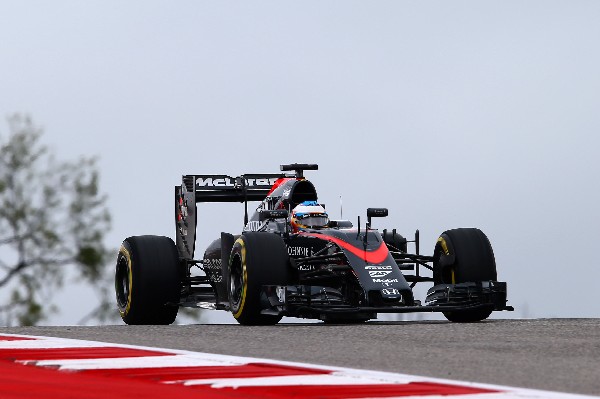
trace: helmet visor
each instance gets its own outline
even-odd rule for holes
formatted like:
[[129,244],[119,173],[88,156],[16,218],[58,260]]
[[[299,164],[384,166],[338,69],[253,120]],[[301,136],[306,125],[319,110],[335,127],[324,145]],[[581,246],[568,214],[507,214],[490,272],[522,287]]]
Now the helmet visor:
[[306,216],[298,217],[298,221],[301,225],[312,228],[313,227],[323,227],[327,225],[329,221],[327,215],[304,215]]

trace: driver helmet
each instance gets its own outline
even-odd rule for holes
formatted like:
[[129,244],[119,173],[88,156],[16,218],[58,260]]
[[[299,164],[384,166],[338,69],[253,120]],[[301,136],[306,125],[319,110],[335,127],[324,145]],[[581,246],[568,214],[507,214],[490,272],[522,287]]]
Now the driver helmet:
[[306,229],[317,229],[327,227],[329,219],[324,207],[320,205],[315,201],[304,201],[295,207],[292,211],[291,220],[290,220],[293,232],[297,232]]

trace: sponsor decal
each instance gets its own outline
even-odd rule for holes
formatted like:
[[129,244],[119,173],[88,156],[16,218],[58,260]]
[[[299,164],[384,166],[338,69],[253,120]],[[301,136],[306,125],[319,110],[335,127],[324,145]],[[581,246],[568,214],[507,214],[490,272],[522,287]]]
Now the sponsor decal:
[[397,283],[398,281],[398,279],[389,279],[373,278],[373,282],[380,283]]
[[178,211],[177,214],[177,222],[182,222],[187,224],[186,220],[188,216],[188,204],[186,200],[185,202],[181,196],[178,201],[176,201]]
[[400,291],[394,288],[385,288],[381,290],[381,291],[383,295],[400,295]]
[[310,265],[310,264],[308,265],[300,265],[297,267],[299,271],[312,271],[316,270],[316,266],[314,265]]
[[369,265],[364,268],[367,270],[392,270],[392,266],[382,265]]
[[369,271],[369,274],[371,278],[376,278],[384,277],[392,272],[390,271],[374,270],[376,271]]
[[278,178],[262,178],[252,179],[248,178],[247,180],[246,178],[247,186],[253,187],[256,186],[266,186],[270,187],[274,185],[277,182]]
[[286,291],[285,287],[279,286],[276,288],[276,292],[279,302],[281,303],[285,303],[285,297]]
[[217,259],[207,258],[209,259],[204,259],[203,262],[204,269],[215,270],[221,270],[221,267],[222,263],[221,259]]
[[259,231],[263,224],[264,223],[262,223],[258,221],[249,221],[245,228],[244,227],[244,231]]
[[312,248],[310,247],[294,246],[289,246],[287,247],[288,251],[288,255],[293,256],[298,256],[307,257],[312,255]]
[[197,187],[234,187],[234,180],[230,178],[204,178],[200,177],[196,179],[196,183]]
[[204,270],[209,278],[210,281],[213,282],[218,283],[222,281],[221,267],[222,263],[221,259],[211,258],[205,258],[203,261],[203,266]]
[[[205,187],[226,188],[232,188],[236,186],[235,178],[225,177],[219,177],[215,178],[211,177],[198,177],[196,180],[196,186],[199,188]],[[246,178],[246,187],[270,187],[276,183],[277,178]]]

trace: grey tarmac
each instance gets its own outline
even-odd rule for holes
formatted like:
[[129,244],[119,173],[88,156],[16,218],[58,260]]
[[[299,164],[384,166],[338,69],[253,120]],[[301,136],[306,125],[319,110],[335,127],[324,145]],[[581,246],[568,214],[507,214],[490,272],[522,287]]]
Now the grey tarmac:
[[283,324],[265,327],[247,327],[230,324],[211,324],[156,326],[128,326],[124,325],[84,327],[0,327],[0,333],[10,333],[62,337],[244,356],[267,358],[375,370],[565,392],[600,395],[600,319],[528,319],[524,320],[488,320],[480,323],[458,324],[441,321],[372,322],[356,325],[302,324]]

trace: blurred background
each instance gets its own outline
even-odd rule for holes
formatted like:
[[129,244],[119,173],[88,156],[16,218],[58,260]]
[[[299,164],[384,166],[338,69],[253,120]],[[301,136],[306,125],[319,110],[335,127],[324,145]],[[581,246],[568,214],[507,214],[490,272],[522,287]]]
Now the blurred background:
[[[95,209],[111,214],[111,223],[83,219],[79,229],[101,229],[102,250],[115,251],[86,275],[75,263],[59,269],[64,276],[61,288],[47,285],[40,324],[112,323],[119,319],[88,317],[103,299],[113,303],[110,277],[118,246],[126,236],[145,234],[174,236],[173,186],[181,183],[181,174],[230,174],[278,172],[280,163],[319,163],[320,171],[307,173],[332,217],[338,218],[341,196],[345,218],[365,217],[367,207],[389,207],[389,218],[376,220],[375,228],[396,228],[408,238],[419,228],[423,253],[432,252],[438,235],[449,228],[478,227],[487,234],[495,250],[499,279],[508,282],[509,302],[516,310],[493,317],[600,317],[596,285],[600,278],[598,255],[600,144],[600,3],[593,1],[327,1],[280,2],[136,1],[46,1],[0,2],[0,116],[0,143],[7,143],[11,135],[10,120],[18,113],[23,128],[44,132],[37,141],[59,160],[72,162],[97,157],[87,171],[98,173],[97,189],[107,199]],[[198,253],[223,231],[238,232],[243,228],[243,204],[208,205],[198,207]],[[233,318],[225,312],[201,313],[205,322],[233,322]],[[17,261],[9,245],[0,246],[0,260]],[[1,303],[9,304],[13,290],[7,285],[0,288]],[[20,324],[16,317],[7,317],[3,324]],[[424,300],[425,285],[416,296]],[[196,322],[183,316],[179,322]]]

